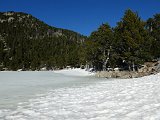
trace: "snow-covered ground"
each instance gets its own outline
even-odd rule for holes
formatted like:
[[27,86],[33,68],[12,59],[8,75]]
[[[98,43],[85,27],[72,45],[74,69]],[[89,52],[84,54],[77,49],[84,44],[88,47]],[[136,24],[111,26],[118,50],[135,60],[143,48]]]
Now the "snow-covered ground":
[[54,73],[57,73],[69,76],[90,76],[95,74],[84,69],[76,68],[73,69],[69,68],[69,69],[55,70]]
[[92,84],[83,86],[79,86],[65,87],[51,90],[46,93],[42,94],[37,94],[36,98],[31,99],[27,102],[23,103],[19,103],[17,109],[13,110],[0,110],[0,118],[8,120],[160,120],[160,74],[156,74],[158,75],[153,75],[140,78],[128,79],[100,79],[96,82]]

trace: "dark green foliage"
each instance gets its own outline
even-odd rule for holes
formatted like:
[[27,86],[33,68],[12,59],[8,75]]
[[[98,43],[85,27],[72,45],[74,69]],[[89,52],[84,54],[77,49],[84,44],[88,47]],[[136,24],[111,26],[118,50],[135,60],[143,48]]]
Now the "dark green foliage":
[[[160,51],[159,42],[160,37],[158,33],[159,32],[160,34],[160,27],[157,25],[160,25],[160,16],[158,15],[155,16],[154,20],[151,19],[151,22],[155,21],[151,24],[148,20],[147,24],[148,29],[149,30],[145,29],[146,24],[145,22],[141,20],[137,13],[133,12],[129,9],[130,10],[126,10],[124,16],[120,22],[118,22],[116,27],[112,30],[109,26],[110,25],[106,24],[101,25],[99,29],[91,34],[88,41],[88,51],[87,51],[90,56],[88,59],[97,68],[98,68],[102,69],[107,60],[107,63],[105,67],[111,67],[113,68],[118,67],[130,69],[132,65],[138,65],[151,60],[155,57],[158,57]],[[151,26],[153,30],[151,32]],[[152,39],[155,37],[156,40]]]
[[152,41],[153,41],[152,37],[150,37],[148,33],[145,29],[145,22],[143,22],[140,18],[137,13],[132,12],[131,10],[127,10],[125,13],[125,14],[121,21],[118,23],[116,28],[115,29],[115,35],[117,50],[116,50],[120,55],[121,59],[125,60],[128,64],[132,64],[133,63],[137,64],[142,63],[144,62],[152,59],[152,56],[150,52],[151,50]]
[[6,68],[10,69],[15,70],[22,68],[25,70],[31,69],[33,70],[37,70],[43,67],[47,67],[48,69],[55,68],[62,68],[68,66],[66,65],[77,66],[81,66],[79,65],[83,62],[81,59],[81,54],[78,53],[82,45],[82,41],[84,41],[85,37],[77,33],[68,30],[51,27],[30,15],[22,13],[8,12],[6,13],[0,13],[0,64],[0,68]]
[[78,67],[82,65],[88,65],[95,68],[97,70],[105,70],[108,68],[112,68],[119,67],[127,70],[131,70],[132,66],[137,66],[153,59],[160,57],[160,14],[156,14],[153,18],[148,19],[146,22],[142,21],[138,14],[134,12],[130,10],[126,10],[124,15],[120,22],[118,22],[116,28],[111,28],[107,23],[100,26],[96,31],[92,32],[88,38],[77,33],[72,31],[57,28],[49,26],[30,15],[23,13],[10,12],[2,13],[0,11],[0,70],[7,68],[11,70],[23,69],[26,70],[38,70],[43,67],[47,67],[47,69],[58,68],[56,69],[67,67],[65,66]]
[[154,39],[153,42],[152,46],[150,47],[152,47],[152,51],[151,51],[155,58],[156,58],[160,57],[160,14],[155,14],[153,18],[149,18],[147,21],[146,26],[146,28],[150,34],[153,38]]
[[87,56],[88,62],[89,60],[92,64],[92,65],[96,67],[96,69],[100,70],[104,67],[102,67],[107,57],[108,57],[107,54],[108,51],[112,51],[111,50],[113,43],[113,32],[109,25],[107,24],[102,24],[98,29],[97,31],[92,32],[90,36],[86,42],[87,46]]

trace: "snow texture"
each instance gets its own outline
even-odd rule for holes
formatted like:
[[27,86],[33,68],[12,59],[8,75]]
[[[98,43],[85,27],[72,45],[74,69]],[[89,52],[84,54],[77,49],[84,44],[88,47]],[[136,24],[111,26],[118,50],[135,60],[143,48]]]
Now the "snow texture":
[[15,13],[10,12],[6,12],[2,15],[11,16]]
[[73,69],[69,68],[70,69],[57,70],[53,72],[56,73],[57,73],[69,76],[90,76],[95,74],[84,69],[77,68]]
[[156,75],[147,76],[142,78],[126,79],[107,79],[87,86],[83,86],[66,88],[62,88],[48,91],[48,93],[44,94],[37,95],[35,99],[31,99],[25,103],[19,103],[19,105],[15,111],[7,110],[0,110],[0,118],[7,120],[159,120],[160,118],[160,74]]
[[8,22],[10,22],[15,19],[13,17],[9,17],[8,20]]

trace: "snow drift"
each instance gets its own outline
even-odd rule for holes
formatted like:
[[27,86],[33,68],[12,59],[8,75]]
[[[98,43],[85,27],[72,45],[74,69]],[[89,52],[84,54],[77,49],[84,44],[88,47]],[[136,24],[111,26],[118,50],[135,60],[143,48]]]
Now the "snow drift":
[[0,110],[0,118],[7,120],[37,120],[79,120],[159,120],[160,118],[160,74],[156,74],[158,75],[153,75],[140,78],[128,79],[100,79],[96,82],[86,86],[80,86],[56,89],[51,90],[44,94],[37,95],[37,98],[31,99],[25,103],[20,103],[16,110]]
[[71,68],[69,69],[57,70],[53,72],[56,73],[57,73],[69,76],[90,76],[95,74],[92,72],[86,71],[88,70],[78,68],[72,69]]

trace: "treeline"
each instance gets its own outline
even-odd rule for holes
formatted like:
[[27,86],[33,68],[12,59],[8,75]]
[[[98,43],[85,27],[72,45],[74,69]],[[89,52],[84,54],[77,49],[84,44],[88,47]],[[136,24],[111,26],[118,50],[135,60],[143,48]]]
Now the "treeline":
[[89,61],[96,69],[101,70],[106,70],[106,68],[114,68],[116,67],[121,68],[124,70],[133,70],[138,68],[142,64],[147,61],[151,61],[156,59],[160,57],[160,14],[156,14],[153,18],[149,18],[147,21],[143,21],[138,15],[137,13],[132,11],[129,9],[130,10],[126,10],[124,15],[120,22],[118,22],[116,27],[112,28],[107,24],[103,24],[99,27],[97,31],[92,32],[87,41],[86,40],[87,61]]
[[0,70],[8,69],[11,70],[23,69],[24,70],[38,70],[44,67],[48,69],[57,69],[64,68],[68,66],[75,67],[79,67],[83,65],[87,65],[96,69],[97,70],[105,70],[108,68],[121,68],[124,70],[132,70],[147,61],[151,61],[156,59],[160,57],[160,14],[157,14],[145,21],[140,18],[137,13],[132,11],[130,9],[125,11],[125,13],[120,22],[118,22],[116,27],[112,28],[107,23],[102,25],[88,37],[83,36],[75,32],[63,29],[61,29],[49,26],[41,21],[28,14],[12,12],[0,13]]

